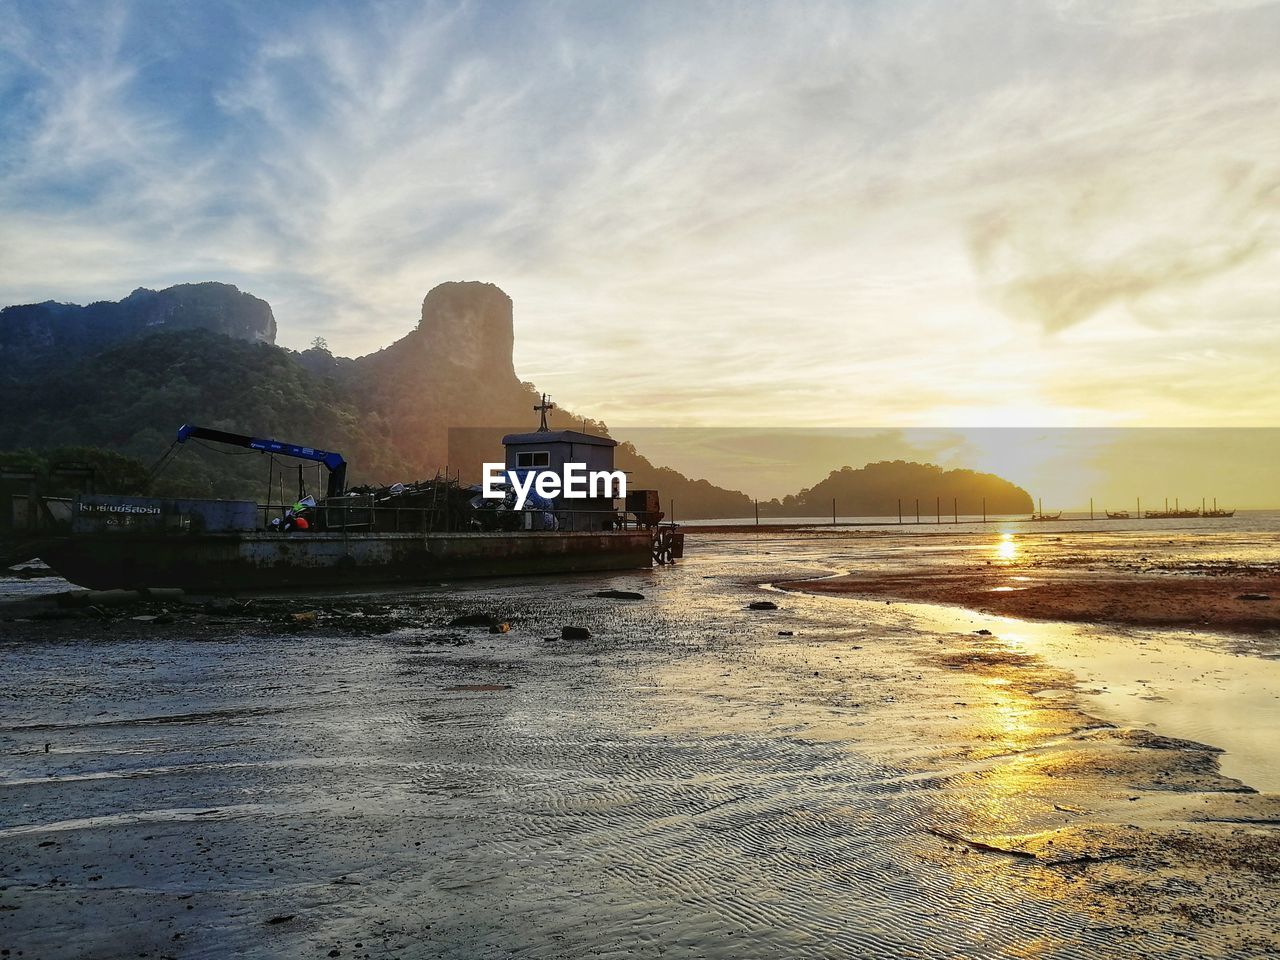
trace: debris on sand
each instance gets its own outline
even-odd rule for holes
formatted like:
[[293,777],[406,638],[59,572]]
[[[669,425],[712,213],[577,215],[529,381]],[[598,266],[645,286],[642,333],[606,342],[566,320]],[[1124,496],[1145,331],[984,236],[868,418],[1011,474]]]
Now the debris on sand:
[[452,627],[490,627],[496,625],[498,622],[496,618],[488,614],[477,613],[458,616],[449,621],[445,626]]
[[981,852],[1008,856],[1033,861],[1049,866],[1074,865],[1101,862],[1132,857],[1144,846],[1153,845],[1153,840],[1135,825],[1088,825],[1074,826],[1023,835],[993,836],[982,839],[938,828],[926,828],[930,834]]
[[626,600],[641,600],[645,599],[644,594],[633,591],[617,590],[612,589],[596,592],[595,596],[600,598]]
[[145,623],[153,623],[159,625],[166,625],[174,622],[174,617],[165,613],[160,614],[148,614],[133,616],[129,618],[130,620]]
[[509,633],[511,628],[509,623],[503,622],[494,624],[489,627],[489,634],[504,634]]
[[962,844],[976,850],[987,852],[1007,855],[1020,858],[1035,859],[1035,854],[1021,850],[1003,847],[975,839],[966,837],[959,834],[934,828],[928,828],[927,832],[942,839]]
[[1221,748],[1186,739],[1163,736],[1141,728],[1121,728],[1098,731],[1088,735],[1093,738],[1104,737],[1111,740],[1120,741],[1149,749],[1220,754],[1225,751]]
[[562,628],[561,635],[561,640],[585,640],[591,638],[591,632],[588,628],[580,626],[567,625]]
[[762,600],[760,601],[753,601],[748,605],[748,609],[755,610],[777,610],[778,608],[777,604],[771,601]]
[[1005,669],[1033,666],[1037,660],[1031,655],[1021,652],[999,649],[975,649],[944,654],[934,659],[943,667],[954,670],[968,670],[981,673],[997,673]]
[[57,595],[54,602],[60,607],[77,607],[96,606],[101,607],[125,605],[139,602],[144,599],[143,592],[135,590],[115,589],[111,590],[81,590],[71,591]]
[[252,605],[252,601],[239,601],[233,598],[214,598],[204,602],[201,609],[206,613],[218,616],[233,616],[246,614]]
[[1248,601],[1268,601],[1272,598],[1268,594],[1262,593],[1240,593],[1234,599]]

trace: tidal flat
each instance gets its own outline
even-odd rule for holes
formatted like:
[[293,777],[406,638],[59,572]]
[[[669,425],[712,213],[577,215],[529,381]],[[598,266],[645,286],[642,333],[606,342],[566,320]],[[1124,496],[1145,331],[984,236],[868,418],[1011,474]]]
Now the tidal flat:
[[[619,575],[445,584],[408,592],[251,597],[92,613],[43,607],[28,596],[60,585],[13,585],[29,598],[0,610],[0,948],[20,957],[1133,957],[1274,956],[1280,949],[1280,806],[1280,760],[1280,632],[1267,624],[1137,623],[1115,618],[1019,618],[960,598],[858,586],[915,574],[1064,578],[1066,569],[1143,579],[1189,577],[1234,590],[1228,567],[1263,578],[1280,538],[1018,537],[1012,558],[1002,538],[723,534],[690,537],[685,560],[673,567]],[[798,587],[847,578],[836,596]],[[588,627],[589,639],[561,640],[564,625]],[[606,590],[639,592],[644,599],[596,596]]]

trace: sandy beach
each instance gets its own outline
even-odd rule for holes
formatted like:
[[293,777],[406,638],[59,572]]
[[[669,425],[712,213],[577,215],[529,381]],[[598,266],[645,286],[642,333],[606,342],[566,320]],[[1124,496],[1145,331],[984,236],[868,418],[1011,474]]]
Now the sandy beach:
[[926,563],[900,556],[900,562],[813,581],[787,583],[782,586],[813,592],[889,598],[959,606],[1017,618],[1162,626],[1199,627],[1253,633],[1280,630],[1280,553],[1258,549],[1259,534],[1188,538],[1185,534],[1142,533],[1123,535],[1069,533],[1038,535],[991,534],[950,536],[942,546],[930,550]]
[[[272,597],[90,612],[8,604],[0,614],[0,808],[0,947],[23,957],[415,956],[966,957],[1269,956],[1280,946],[1280,802],[1270,792],[1280,773],[1266,746],[1278,735],[1275,631],[1232,615],[1192,631],[1136,621],[1034,622],[946,591],[919,597],[886,586],[973,571],[992,586],[1013,575],[1066,583],[1071,569],[1126,582],[1198,576],[1230,593],[1267,580],[1275,544],[1177,542],[1158,554],[1149,540],[1019,541],[1000,567],[1000,539],[708,536],[691,539],[685,561],[670,568],[622,576],[445,584],[408,594]],[[448,624],[470,614],[509,624],[509,633]],[[590,640],[559,640],[564,624],[588,626]],[[643,601],[598,597],[606,589],[641,592]],[[1192,564],[1244,571],[1241,576],[1191,572]]]

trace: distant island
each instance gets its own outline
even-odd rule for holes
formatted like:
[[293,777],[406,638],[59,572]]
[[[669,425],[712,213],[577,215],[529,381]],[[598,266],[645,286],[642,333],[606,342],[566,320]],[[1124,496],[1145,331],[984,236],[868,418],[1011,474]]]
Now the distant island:
[[[334,356],[322,341],[299,353],[275,345],[276,322],[269,304],[231,285],[211,282],[135,291],[121,301],[80,305],[51,302],[0,309],[0,410],[0,462],[47,464],[59,459],[89,460],[99,468],[99,489],[137,487],[151,462],[170,446],[177,426],[190,420],[222,430],[281,438],[342,451],[351,463],[351,482],[383,484],[432,476],[447,469],[469,482],[478,479],[481,461],[495,457],[503,433],[528,429],[538,391],[517,377],[512,360],[514,337],[511,299],[493,283],[448,282],[427,293],[417,322],[404,338],[359,359]],[[895,516],[898,499],[961,501],[961,512],[975,513],[984,497],[990,513],[1030,512],[1028,492],[997,476],[895,460],[835,471],[808,490],[759,504],[761,516],[829,516],[833,497],[842,515]],[[155,489],[165,495],[263,499],[279,495],[266,489],[261,458],[197,447],[176,458]],[[658,488],[667,502],[676,501],[680,520],[751,517],[756,505],[748,495],[653,464],[628,442],[617,449],[617,462],[633,488]],[[606,425],[557,408],[551,412],[551,426],[609,433]]]
[[914,518],[917,504],[923,517],[932,517],[939,508],[943,516],[951,516],[953,509],[961,514],[975,515],[984,511],[991,515],[1029,513],[1033,508],[1032,498],[1024,489],[996,475],[964,469],[945,470],[937,465],[898,460],[872,463],[860,468],[846,466],[836,471],[810,489],[760,504],[761,515],[775,517],[798,517],[831,516],[833,503],[840,516],[897,517],[900,508],[904,517]]

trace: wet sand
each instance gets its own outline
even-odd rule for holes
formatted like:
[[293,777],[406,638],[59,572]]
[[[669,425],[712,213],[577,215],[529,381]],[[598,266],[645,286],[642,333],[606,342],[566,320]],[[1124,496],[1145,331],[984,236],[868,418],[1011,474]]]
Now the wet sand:
[[783,585],[812,592],[888,598],[958,606],[1016,618],[1141,625],[1201,627],[1244,632],[1280,631],[1280,538],[1274,534],[1174,535],[1159,533],[1026,535],[993,533],[916,538],[916,543],[927,544],[927,557],[912,556],[910,550],[883,551],[883,545],[911,543],[910,537],[878,538],[875,566],[862,565],[848,574]]
[[[1280,801],[1250,790],[1248,770],[1223,775],[1220,749],[1120,715],[1134,701],[1096,702],[1097,688],[1062,665],[1063,651],[1087,648],[1077,626],[1022,625],[936,605],[781,592],[770,585],[907,562],[945,565],[947,548],[727,538],[691,543],[684,563],[645,574],[448,585],[407,594],[275,599],[0,623],[0,947],[30,957],[398,956],[1016,957],[1266,956],[1280,946]],[[1266,639],[1200,630],[1193,643],[1242,664],[1269,663]],[[446,624],[477,612],[511,624],[508,634]],[[558,640],[563,624],[589,626],[590,641]],[[640,602],[595,597],[602,589],[639,590]],[[748,610],[759,599],[774,599],[780,610]],[[1239,544],[1222,552],[1254,562]]]

